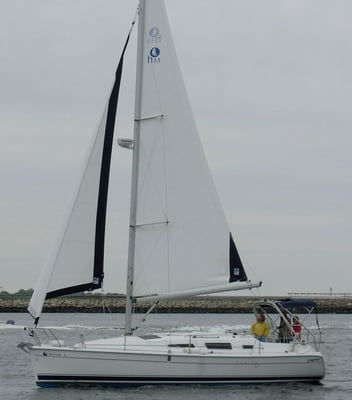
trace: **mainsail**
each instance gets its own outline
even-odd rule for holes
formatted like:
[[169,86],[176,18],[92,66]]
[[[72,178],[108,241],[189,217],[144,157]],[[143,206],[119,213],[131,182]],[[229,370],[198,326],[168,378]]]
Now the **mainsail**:
[[29,313],[35,318],[37,323],[40,316],[45,299],[47,299],[69,294],[101,288],[104,276],[104,252],[106,213],[111,157],[115,123],[124,56],[129,39],[129,33],[115,75],[115,80],[110,97],[97,132],[92,143],[85,165],[79,187],[62,233],[52,254],[42,271],[39,278],[28,308]]
[[138,62],[143,64],[138,77],[140,81],[139,99],[140,103],[135,116],[138,134],[135,138],[135,155],[138,159],[137,167],[134,215],[134,252],[133,257],[134,265],[133,298],[164,298],[187,294],[197,294],[233,290],[236,282],[247,282],[247,277],[233,240],[207,164],[185,89],[179,67],[164,5],[162,0],[148,0],[142,2],[140,29],[144,29],[141,37],[143,41],[140,51]]

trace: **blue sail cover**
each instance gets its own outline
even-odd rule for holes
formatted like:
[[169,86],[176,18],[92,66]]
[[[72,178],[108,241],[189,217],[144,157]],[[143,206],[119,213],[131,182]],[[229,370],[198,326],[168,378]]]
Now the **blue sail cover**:
[[313,301],[308,299],[298,299],[290,300],[292,299],[289,299],[285,300],[279,301],[279,304],[285,308],[315,308],[316,306],[316,302]]

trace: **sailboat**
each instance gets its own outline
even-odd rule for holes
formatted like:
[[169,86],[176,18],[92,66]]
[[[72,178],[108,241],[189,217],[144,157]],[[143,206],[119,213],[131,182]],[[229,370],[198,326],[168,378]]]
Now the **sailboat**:
[[[45,300],[65,295],[102,288],[104,277],[104,256],[105,228],[111,157],[124,58],[134,23],[128,35],[116,72],[114,84],[99,127],[90,147],[79,186],[61,235],[48,262],[42,271],[27,310],[34,319],[34,327],[27,329],[35,343],[21,347],[29,351],[37,385],[42,386],[62,384],[144,384],[268,382],[285,381],[317,381],[325,376],[324,358],[316,346],[301,339],[279,342],[274,333],[265,343],[250,335],[238,335],[232,332],[211,333],[197,332],[182,334],[162,333],[139,334],[133,325],[133,308],[139,302],[150,302],[152,311],[162,300],[256,288],[262,283],[249,280],[228,225],[208,167],[181,75],[163,0],[140,0],[138,10],[137,67],[133,139],[118,139],[118,145],[133,152],[126,296],[125,326],[123,335],[112,338],[87,341],[82,337],[79,343],[70,347],[55,336],[47,343],[41,342],[39,322]],[[283,303],[268,303],[259,305],[264,310],[270,304],[288,324],[288,315]]]

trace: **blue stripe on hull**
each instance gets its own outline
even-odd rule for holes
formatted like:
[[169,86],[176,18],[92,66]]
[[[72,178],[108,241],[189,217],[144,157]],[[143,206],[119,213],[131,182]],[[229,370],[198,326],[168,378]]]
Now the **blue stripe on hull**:
[[183,384],[225,384],[248,383],[266,383],[289,382],[318,382],[323,377],[302,377],[298,376],[288,377],[258,377],[260,378],[246,377],[237,378],[231,377],[172,377],[136,377],[98,376],[94,376],[44,375],[38,375],[37,385],[41,387],[46,387],[66,385],[91,385],[136,386],[148,385]]

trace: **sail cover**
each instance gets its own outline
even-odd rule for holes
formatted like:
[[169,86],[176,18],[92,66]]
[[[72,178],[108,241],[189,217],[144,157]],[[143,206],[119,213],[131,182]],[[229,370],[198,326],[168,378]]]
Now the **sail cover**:
[[139,126],[138,157],[139,157],[136,213],[133,296],[142,298],[160,296],[171,297],[175,294],[204,292],[228,290],[238,281],[247,281],[247,277],[231,234],[208,167],[186,93],[180,71],[163,2],[162,0],[148,0],[144,3],[143,18],[144,35],[143,54],[139,56],[142,63],[141,114],[136,116],[136,122]]
[[39,278],[28,308],[29,313],[38,321],[45,299],[100,288],[102,284],[104,275],[104,246],[106,213],[111,156],[115,123],[124,55],[129,40],[128,36],[116,72],[115,80],[110,97],[97,132],[92,142],[85,165],[79,187],[62,233],[52,254],[42,271]]

